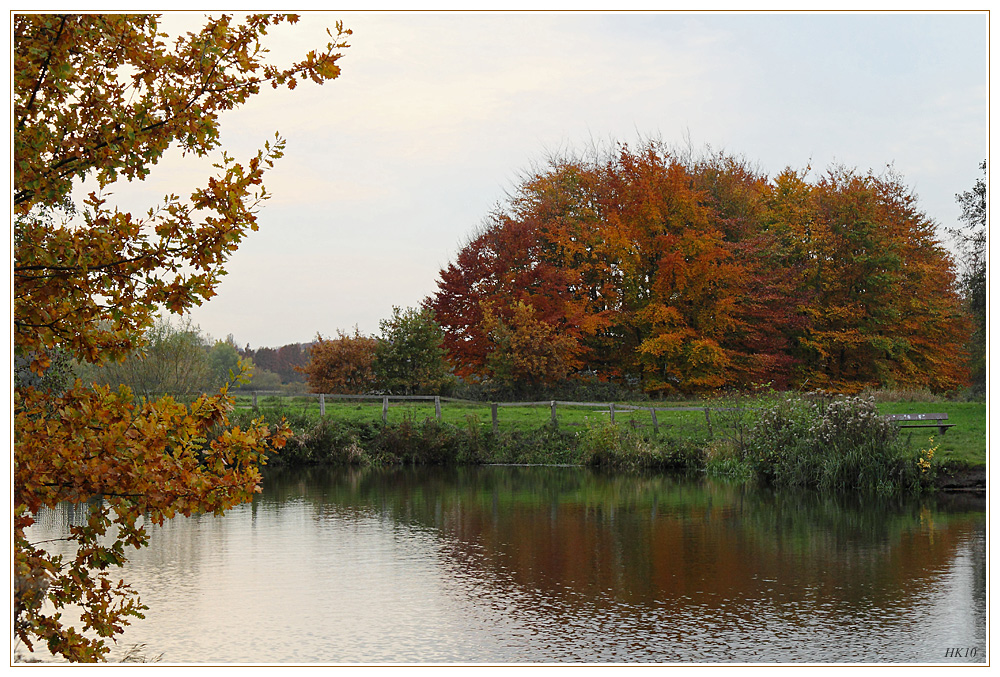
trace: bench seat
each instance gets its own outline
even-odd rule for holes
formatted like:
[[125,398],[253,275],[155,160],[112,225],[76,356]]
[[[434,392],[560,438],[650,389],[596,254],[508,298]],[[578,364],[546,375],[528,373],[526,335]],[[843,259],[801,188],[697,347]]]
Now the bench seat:
[[944,413],[930,413],[926,414],[896,414],[888,415],[884,418],[897,423],[900,428],[937,428],[940,434],[944,435],[949,427],[954,427],[955,424],[945,423],[948,419],[948,414]]

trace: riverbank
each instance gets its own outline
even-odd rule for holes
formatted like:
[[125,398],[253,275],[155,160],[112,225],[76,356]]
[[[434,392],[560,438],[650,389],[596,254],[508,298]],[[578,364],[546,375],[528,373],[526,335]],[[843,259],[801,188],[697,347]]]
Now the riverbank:
[[[612,412],[610,404],[557,402],[558,407],[550,407],[548,403],[499,403],[462,401],[445,398],[419,400],[411,399],[383,401],[381,395],[364,399],[338,399],[328,396],[324,408],[318,395],[283,396],[263,393],[258,397],[241,394],[234,399],[242,417],[249,416],[252,409],[275,421],[284,416],[301,428],[308,429],[321,419],[350,426],[383,421],[391,425],[432,419],[464,429],[478,427],[484,431],[520,431],[525,434],[554,426],[559,430],[577,432],[609,422],[630,426],[656,440],[662,433],[669,437],[690,439],[704,445],[727,434],[736,425],[746,425],[747,414],[784,394],[740,395],[700,400],[651,401],[616,403]],[[933,434],[934,462],[939,465],[981,466],[986,462],[986,407],[983,401],[950,400],[924,392],[892,391],[875,391],[864,396],[873,400],[879,414],[917,414],[946,413],[952,426],[944,436],[932,428],[910,428],[899,430],[904,443],[915,450],[929,443]],[[822,403],[830,401],[831,397],[812,394],[807,396],[810,401]]]
[[948,492],[981,493],[985,494],[987,487],[987,470],[986,465],[966,468],[946,468],[938,470],[933,486],[939,491]]
[[[389,423],[279,408],[262,409],[255,413],[273,424],[284,417],[294,432],[285,448],[268,462],[273,466],[326,465],[386,466],[403,465],[564,464],[623,470],[660,470],[701,472],[740,480],[826,489],[858,489],[882,494],[928,490],[985,492],[985,424],[982,433],[982,463],[968,462],[970,444],[975,445],[975,407],[963,407],[965,438],[952,434],[948,438],[961,442],[961,458],[941,453],[942,444],[928,435],[899,431],[885,421],[869,399],[845,398],[820,405],[801,397],[783,396],[770,399],[763,407],[734,409],[717,420],[713,431],[680,426],[658,434],[622,422],[614,426],[598,419],[568,426],[541,425],[529,428],[492,429],[472,413],[460,424],[408,417]],[[237,423],[254,416],[254,412],[239,411]]]

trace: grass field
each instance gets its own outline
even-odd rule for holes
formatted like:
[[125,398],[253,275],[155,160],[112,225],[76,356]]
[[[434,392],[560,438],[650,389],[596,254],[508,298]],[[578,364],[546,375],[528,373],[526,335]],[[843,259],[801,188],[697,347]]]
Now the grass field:
[[[907,429],[902,431],[903,438],[915,449],[928,449],[932,434],[938,449],[935,456],[939,463],[978,466],[986,463],[986,407],[984,402],[881,402],[878,409],[885,414],[946,412],[954,426],[941,436],[936,429]],[[703,411],[656,411],[661,436],[705,442],[726,433],[724,412],[712,412],[710,427]],[[327,421],[361,423],[382,420],[382,399],[360,400],[328,399],[325,404]],[[546,404],[531,406],[498,406],[498,425],[501,430],[531,430],[551,425],[551,408]],[[443,401],[441,405],[441,422],[467,428],[473,425],[487,431],[492,428],[492,413],[489,403],[463,403]],[[559,404],[556,409],[557,425],[563,430],[580,430],[610,422],[610,412],[607,406],[576,406]],[[262,396],[257,399],[260,410],[281,411],[291,415],[320,419],[320,408],[317,396]],[[434,402],[429,401],[390,401],[387,416],[389,424],[400,423],[406,420],[418,422],[436,416]],[[622,404],[617,404],[615,423],[635,426],[649,436],[653,434],[652,416],[648,409],[621,411]],[[710,401],[642,402],[631,406],[665,408],[732,406],[731,401]],[[250,409],[251,397],[239,394],[235,399],[239,408]]]
[[[551,424],[552,415],[549,403],[531,406],[510,406],[502,405],[498,407],[498,427],[504,430],[530,430]],[[657,422],[662,433],[693,438],[709,438],[708,422],[703,411],[657,412]],[[381,399],[363,400],[328,400],[325,404],[327,420],[334,421],[365,422],[381,420],[383,405]],[[459,403],[446,401],[441,403],[441,419],[443,423],[461,426],[478,425],[486,429],[492,429],[492,411],[489,403]],[[611,418],[609,406],[577,406],[557,404],[557,426],[582,427],[607,423]],[[622,411],[621,406],[632,406],[664,408],[677,407],[704,407],[706,403],[690,402],[649,402],[632,405],[616,404],[615,423],[632,424],[653,433],[652,414],[646,409],[635,411]],[[388,408],[387,422],[391,424],[406,420],[419,421],[436,416],[434,401],[391,401]],[[320,407],[316,396],[296,397],[260,397],[257,405],[262,409],[280,408],[292,413],[320,417]],[[248,408],[252,405],[248,396],[239,396],[235,399],[239,408]]]
[[942,463],[958,463],[971,466],[985,465],[987,448],[987,419],[985,402],[943,402],[890,402],[879,404],[879,410],[885,414],[924,413],[947,413],[949,417],[948,422],[956,425],[948,430],[945,435],[940,435],[936,429],[905,429],[900,432],[908,443],[916,448],[926,449],[930,443],[929,438],[933,435],[935,445],[939,445],[935,458]]

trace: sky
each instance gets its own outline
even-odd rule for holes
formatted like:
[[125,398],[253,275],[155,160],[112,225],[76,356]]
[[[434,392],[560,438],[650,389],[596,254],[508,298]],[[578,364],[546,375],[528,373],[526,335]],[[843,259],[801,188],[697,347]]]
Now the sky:
[[[249,159],[278,131],[287,142],[286,153],[264,180],[272,197],[259,212],[259,231],[250,234],[230,260],[217,296],[191,312],[191,320],[213,339],[232,335],[239,346],[272,347],[335,335],[338,330],[375,334],[394,307],[414,307],[435,292],[439,274],[495,206],[503,203],[525,173],[551,156],[654,138],[683,149],[724,151],[750,160],[772,177],[788,166],[818,176],[834,164],[882,173],[890,166],[918,196],[918,205],[941,229],[959,226],[955,194],[971,189],[989,152],[989,37],[987,13],[860,14],[534,13],[306,13],[299,24],[269,33],[270,62],[283,66],[328,42],[325,29],[340,20],[353,32],[341,62],[342,76],[321,86],[306,82],[294,90],[267,91],[221,118],[221,145],[238,159]],[[167,193],[185,194],[208,179],[210,166],[170,152],[142,184],[114,188],[119,205],[142,212]],[[202,21],[198,14],[166,14],[162,27],[169,32],[191,29]]]

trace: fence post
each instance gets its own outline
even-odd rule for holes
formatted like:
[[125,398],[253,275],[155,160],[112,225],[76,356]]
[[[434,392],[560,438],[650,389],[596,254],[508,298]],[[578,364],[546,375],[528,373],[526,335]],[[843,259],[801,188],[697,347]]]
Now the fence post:
[[492,429],[495,434],[498,430],[498,404],[494,402],[491,403],[492,425]]
[[658,435],[658,423],[655,408],[649,408],[652,418],[652,422],[654,429],[654,436]]
[[436,418],[438,422],[441,422],[442,415],[441,414],[441,409],[440,396],[435,396],[434,399]]
[[383,396],[383,400],[382,421],[384,425],[387,424],[388,406],[389,401],[388,396]]
[[257,395],[257,391],[255,389],[252,393],[252,408],[256,411],[258,407]]
[[706,419],[709,437],[713,436],[711,419],[710,416],[710,409],[707,407],[705,407],[704,411]]
[[553,399],[550,404],[551,410],[551,419],[553,427],[557,427],[556,403]]
[[610,402],[609,405],[610,421],[613,426],[615,423],[615,406],[614,402]]
[[319,398],[320,415],[324,417],[326,413],[325,410],[325,395],[320,393]]

